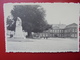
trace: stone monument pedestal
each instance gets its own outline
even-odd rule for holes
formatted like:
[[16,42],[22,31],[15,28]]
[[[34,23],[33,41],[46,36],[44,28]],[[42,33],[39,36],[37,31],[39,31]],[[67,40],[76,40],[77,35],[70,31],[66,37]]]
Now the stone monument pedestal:
[[22,22],[20,18],[18,16],[16,23],[16,28],[14,36],[14,39],[26,39],[26,38],[23,33],[22,28]]

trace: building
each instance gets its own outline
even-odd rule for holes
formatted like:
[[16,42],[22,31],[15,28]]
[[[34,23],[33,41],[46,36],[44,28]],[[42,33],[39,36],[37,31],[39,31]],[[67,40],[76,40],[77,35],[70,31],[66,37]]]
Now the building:
[[64,37],[64,28],[67,26],[64,24],[57,24],[55,27],[53,24],[53,37]]
[[76,38],[78,35],[78,25],[76,23],[72,23],[72,24],[66,26],[65,31],[65,35],[64,33],[65,37]]
[[49,37],[57,38],[55,37],[60,38],[77,38],[78,30],[78,25],[75,23],[73,23],[66,26],[65,24],[54,24],[52,25],[52,29],[46,30],[48,31],[44,31],[41,33],[35,33],[35,37],[36,36],[40,38],[51,38]]

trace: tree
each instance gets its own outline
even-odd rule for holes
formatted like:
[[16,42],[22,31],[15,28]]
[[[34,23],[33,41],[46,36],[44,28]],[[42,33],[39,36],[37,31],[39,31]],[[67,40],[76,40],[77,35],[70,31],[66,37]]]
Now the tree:
[[41,6],[37,5],[15,5],[12,11],[11,12],[11,13],[15,19],[13,20],[16,21],[16,18],[19,17],[21,18],[22,22],[22,29],[26,32],[28,32],[28,37],[32,36],[31,35],[31,32],[37,32],[35,33],[39,32],[43,32],[45,30],[49,29],[51,27],[47,22],[45,19],[45,11]]
[[10,16],[8,16],[7,19],[6,24],[7,22],[6,26],[7,24],[7,29],[11,31],[15,31],[15,28],[16,24],[15,26],[16,23],[12,17]]

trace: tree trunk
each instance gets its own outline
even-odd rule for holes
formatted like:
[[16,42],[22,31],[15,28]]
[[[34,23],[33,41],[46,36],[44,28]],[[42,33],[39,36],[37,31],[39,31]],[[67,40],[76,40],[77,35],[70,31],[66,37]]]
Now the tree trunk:
[[32,38],[32,33],[30,32],[27,33],[29,34],[25,37],[28,38]]

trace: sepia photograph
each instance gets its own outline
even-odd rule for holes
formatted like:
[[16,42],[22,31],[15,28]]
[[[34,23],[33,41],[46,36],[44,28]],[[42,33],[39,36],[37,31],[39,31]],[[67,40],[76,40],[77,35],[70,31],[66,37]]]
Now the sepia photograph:
[[79,12],[80,8],[79,3],[5,3],[3,7],[4,9],[4,20],[5,36],[5,51],[8,52],[33,52],[31,53],[38,52],[79,52]]

